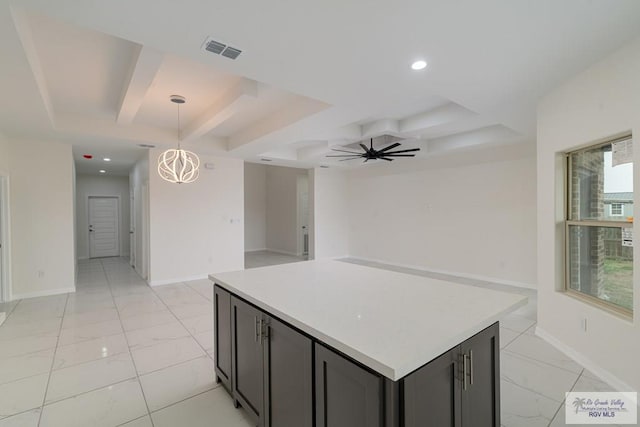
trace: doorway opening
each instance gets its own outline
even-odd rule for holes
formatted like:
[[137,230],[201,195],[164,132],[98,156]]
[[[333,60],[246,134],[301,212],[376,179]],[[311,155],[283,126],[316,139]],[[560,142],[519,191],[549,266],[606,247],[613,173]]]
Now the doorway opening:
[[303,261],[309,258],[309,171],[305,169],[258,164],[246,162],[245,166],[244,187],[245,213],[245,268],[249,268]]

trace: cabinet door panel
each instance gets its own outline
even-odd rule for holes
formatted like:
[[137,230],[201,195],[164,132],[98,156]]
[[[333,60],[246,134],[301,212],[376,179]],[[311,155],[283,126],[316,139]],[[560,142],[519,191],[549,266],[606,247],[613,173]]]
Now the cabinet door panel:
[[264,376],[263,353],[262,343],[259,334],[259,326],[263,315],[260,310],[232,296],[233,366],[233,397],[238,400],[243,407],[258,425],[262,425]]
[[316,427],[382,427],[384,402],[382,390],[383,382],[381,377],[372,373],[323,346],[315,344],[316,354],[315,371],[316,385]]
[[312,387],[313,377],[312,343],[311,339],[275,319],[269,319],[268,338],[265,342],[265,357],[266,367],[265,372],[266,394],[265,417],[268,422],[264,423],[269,427],[313,427],[313,392]]
[[231,389],[231,360],[232,356],[231,351],[231,296],[229,292],[215,285],[214,292],[214,332],[215,336],[214,349],[216,373],[220,381],[222,381],[228,389]]
[[500,427],[500,377],[499,368],[500,364],[499,357],[499,328],[497,322],[468,340],[461,344],[461,353],[467,356],[467,389],[462,392],[463,426],[467,427]]
[[459,348],[457,347],[435,359],[408,376],[404,380],[404,411],[405,427],[421,427],[426,426],[449,427],[461,427],[462,421],[460,394]]

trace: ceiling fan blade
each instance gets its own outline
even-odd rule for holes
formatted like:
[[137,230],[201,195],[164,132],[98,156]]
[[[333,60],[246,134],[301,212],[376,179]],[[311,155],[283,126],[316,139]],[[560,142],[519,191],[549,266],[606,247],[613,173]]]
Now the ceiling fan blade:
[[347,153],[358,154],[358,155],[361,154],[361,153],[353,151],[344,150],[338,149],[332,149],[332,151],[343,152]]
[[327,155],[324,157],[349,157],[356,158],[363,157],[360,155]]
[[367,153],[369,152],[369,148],[365,147],[367,146],[361,143],[359,144]]
[[373,152],[373,136],[370,140],[370,148]]
[[355,157],[357,158],[349,158],[341,159],[338,161],[343,161],[354,160],[360,157]]
[[420,151],[420,148],[414,148],[412,149],[398,150],[386,153],[384,154],[386,155],[391,154],[404,153],[409,152],[413,152]]
[[395,143],[382,149],[377,151],[378,153],[382,153],[399,146],[402,145],[399,143]]
[[415,154],[399,154],[389,153],[391,154],[386,154],[383,156],[388,157],[415,157]]
[[382,159],[388,161],[393,161],[393,159],[391,159],[385,156],[386,157],[379,157],[377,158]]

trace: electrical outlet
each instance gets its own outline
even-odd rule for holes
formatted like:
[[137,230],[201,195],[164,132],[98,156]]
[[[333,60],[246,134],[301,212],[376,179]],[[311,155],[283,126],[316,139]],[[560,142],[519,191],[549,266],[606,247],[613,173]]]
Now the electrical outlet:
[[581,328],[585,334],[588,330],[588,322],[586,317],[581,320]]

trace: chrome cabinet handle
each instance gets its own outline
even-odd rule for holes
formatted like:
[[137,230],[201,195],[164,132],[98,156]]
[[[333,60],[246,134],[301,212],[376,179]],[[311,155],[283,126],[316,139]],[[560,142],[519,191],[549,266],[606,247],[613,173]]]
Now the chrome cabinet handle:
[[260,336],[259,321],[257,316],[254,317],[255,321],[254,327],[255,329],[255,342],[259,342],[260,338]]
[[473,351],[471,350],[469,350],[469,372],[470,382],[469,380],[470,385],[473,385],[474,383],[473,362]]
[[467,355],[465,354],[462,355],[463,359],[462,361],[463,367],[463,390],[467,391]]

